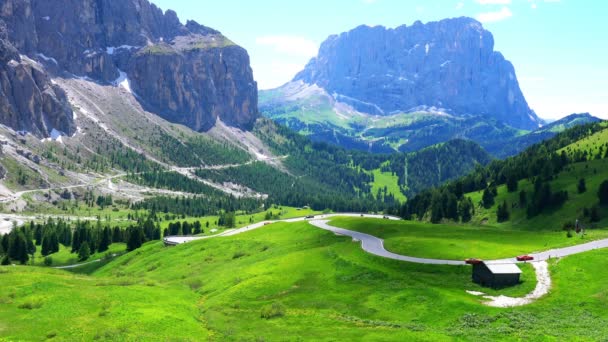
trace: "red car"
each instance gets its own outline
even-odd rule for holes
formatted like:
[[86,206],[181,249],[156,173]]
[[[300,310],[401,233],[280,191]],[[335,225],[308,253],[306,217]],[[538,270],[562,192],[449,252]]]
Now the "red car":
[[530,261],[534,259],[532,256],[528,255],[520,255],[522,256],[517,256],[516,259],[518,261]]
[[467,258],[469,259],[465,259],[465,263],[468,264],[472,264],[470,265],[477,264],[478,264],[482,262],[482,260],[475,258]]

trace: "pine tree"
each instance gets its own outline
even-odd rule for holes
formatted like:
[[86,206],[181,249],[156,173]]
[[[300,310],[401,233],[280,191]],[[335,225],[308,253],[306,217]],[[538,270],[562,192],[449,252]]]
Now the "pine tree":
[[434,193],[431,202],[431,207],[430,205],[431,213],[431,222],[434,223],[439,223],[443,217],[443,208],[441,196],[440,197],[439,193]]
[[127,229],[127,234],[128,238],[127,243],[127,251],[132,251],[138,248],[142,245],[144,237],[143,229],[139,226],[132,226]]
[[119,226],[117,226],[113,228],[112,235],[112,242],[115,243],[124,242],[123,235],[123,233]]
[[497,222],[504,222],[509,220],[510,214],[507,202],[505,200],[503,203],[498,205],[497,212]]
[[42,256],[46,256],[52,254],[52,250],[50,238],[50,230],[47,230],[45,233],[41,243],[41,252]]
[[112,239],[111,233],[109,227],[105,227],[102,232],[101,237],[99,242],[98,251],[100,252],[104,252],[108,250],[110,243],[111,245]]
[[469,197],[465,197],[459,204],[459,215],[461,218],[461,222],[465,223],[469,222],[472,218],[472,213],[473,205],[471,200]]
[[518,187],[518,181],[514,174],[510,174],[507,178],[507,179],[506,183],[508,192],[513,192],[517,191]]
[[586,192],[586,183],[584,178],[580,178],[578,184],[578,194]]
[[90,250],[89,245],[87,241],[84,241],[80,246],[78,253],[79,259],[79,261],[83,261],[87,260],[90,256],[91,251]]
[[80,247],[81,243],[80,236],[80,231],[78,227],[77,227],[75,231],[73,232],[72,243],[72,247],[71,252],[74,253],[78,251]]
[[525,190],[521,190],[519,194],[519,204],[522,208],[526,206],[527,204],[527,194]]
[[599,200],[601,205],[608,205],[608,180],[606,180],[601,183],[599,188],[598,193]]
[[490,188],[486,188],[483,193],[482,198],[482,203],[484,207],[484,208],[488,209],[494,205],[494,197],[492,193],[489,189]]

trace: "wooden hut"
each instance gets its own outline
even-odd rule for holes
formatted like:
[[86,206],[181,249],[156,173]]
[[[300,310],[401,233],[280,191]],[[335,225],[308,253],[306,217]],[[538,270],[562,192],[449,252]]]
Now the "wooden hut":
[[520,276],[522,272],[516,264],[512,263],[491,263],[481,262],[473,265],[473,269],[472,278],[474,282],[487,287],[498,288],[511,286],[519,284],[520,280]]

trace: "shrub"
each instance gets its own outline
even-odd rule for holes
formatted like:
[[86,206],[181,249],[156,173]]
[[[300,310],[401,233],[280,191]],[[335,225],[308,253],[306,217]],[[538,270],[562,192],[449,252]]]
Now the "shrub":
[[31,310],[40,308],[41,306],[42,308],[42,301],[38,300],[29,300],[31,301],[27,301],[19,305],[18,308],[23,309]]
[[232,258],[235,259],[242,258],[240,257],[246,256],[246,253],[242,251],[238,251],[234,253]]
[[191,290],[196,291],[201,288],[203,284],[201,280],[199,279],[191,279],[187,281],[187,285],[189,286]]
[[44,259],[44,265],[47,266],[51,266],[53,264],[53,260],[51,256],[46,256]]
[[599,222],[601,218],[599,214],[599,212],[598,207],[593,207],[590,212],[590,221],[593,222]]
[[582,193],[586,192],[586,183],[584,178],[580,178],[582,179],[579,179],[578,188],[578,193]]
[[264,319],[269,319],[277,317],[282,317],[285,313],[285,309],[284,307],[281,303],[275,302],[270,305],[266,305],[261,309],[261,313],[260,317]]
[[606,180],[601,183],[598,191],[598,195],[600,202],[601,205],[608,205],[608,180]]

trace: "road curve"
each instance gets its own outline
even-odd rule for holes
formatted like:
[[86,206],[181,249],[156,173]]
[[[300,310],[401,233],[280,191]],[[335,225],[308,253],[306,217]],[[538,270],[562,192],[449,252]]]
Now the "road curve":
[[388,251],[384,248],[383,239],[371,235],[328,225],[329,220],[311,220],[309,223],[319,228],[333,232],[340,235],[344,235],[352,237],[354,239],[361,241],[361,245],[363,250],[371,254],[391,259],[416,263],[423,264],[464,265],[465,265],[465,262],[460,260],[452,260],[438,259],[422,258],[407,256],[394,253]]
[[168,236],[163,239],[163,242],[167,245],[176,245],[193,241],[225,236],[231,236],[256,229],[272,223],[281,222],[295,222],[308,220],[311,221],[341,216],[344,217],[353,217],[376,218],[380,219],[385,218],[392,220],[401,220],[401,218],[393,216],[371,214],[355,213],[336,213],[334,214],[329,214],[315,215],[311,218],[305,217],[300,217],[280,220],[266,221],[260,222],[236,229],[230,229],[218,234],[205,236]]

